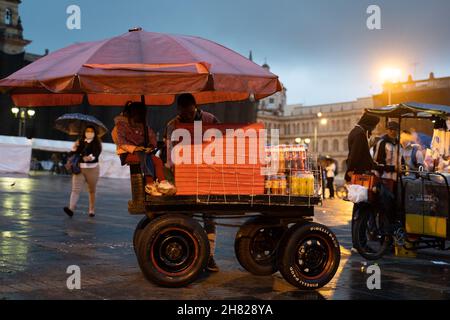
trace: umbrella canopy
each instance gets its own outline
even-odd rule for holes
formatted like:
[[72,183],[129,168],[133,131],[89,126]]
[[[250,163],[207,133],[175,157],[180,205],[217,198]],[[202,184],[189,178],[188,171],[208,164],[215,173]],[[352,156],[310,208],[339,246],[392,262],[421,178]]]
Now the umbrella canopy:
[[445,119],[450,116],[450,106],[442,105],[428,104],[413,102],[408,102],[399,104],[384,106],[386,107],[366,109],[367,113],[377,116],[381,116],[395,118],[430,118],[437,117]]
[[86,96],[89,105],[123,106],[127,101],[145,101],[146,105],[171,105],[175,100],[176,94],[187,92],[192,93],[199,104],[232,101],[242,101],[250,98],[261,99],[283,89],[277,76],[235,52],[214,42],[199,37],[148,32],[138,28],[119,36],[96,42],[78,43],[54,52],[38,60],[0,81],[0,90],[10,93],[15,105],[24,107],[79,105]]
[[70,135],[81,135],[87,126],[91,126],[95,127],[98,135],[100,137],[106,134],[108,130],[104,124],[99,120],[93,116],[77,113],[73,113],[69,114],[65,114],[55,120],[55,128],[61,131]]

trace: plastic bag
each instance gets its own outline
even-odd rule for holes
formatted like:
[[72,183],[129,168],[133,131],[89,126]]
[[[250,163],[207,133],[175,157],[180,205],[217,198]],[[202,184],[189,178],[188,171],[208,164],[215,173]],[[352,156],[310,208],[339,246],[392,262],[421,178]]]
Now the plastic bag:
[[368,189],[360,185],[352,184],[348,185],[347,184],[348,196],[348,200],[354,203],[367,202],[368,200]]

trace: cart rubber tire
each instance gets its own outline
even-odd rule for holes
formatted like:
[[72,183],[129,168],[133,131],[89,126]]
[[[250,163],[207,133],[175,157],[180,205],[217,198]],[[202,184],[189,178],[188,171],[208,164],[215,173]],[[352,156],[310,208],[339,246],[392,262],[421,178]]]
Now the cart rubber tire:
[[275,226],[277,221],[273,221],[266,218],[258,217],[247,221],[241,226],[236,235],[234,247],[236,257],[242,267],[254,275],[265,276],[273,274],[277,271],[276,256],[278,245],[284,233],[288,228],[284,226]]
[[206,267],[210,254],[209,242],[206,233],[200,224],[190,217],[180,214],[166,214],[150,221],[143,230],[140,238],[138,258],[140,267],[145,277],[150,281],[161,286],[172,287],[180,287],[185,286],[194,281],[198,276]]
[[136,255],[138,254],[139,240],[140,242],[141,235],[143,230],[150,221],[150,219],[146,216],[144,216],[138,223],[136,226],[133,236],[133,247]]
[[340,258],[340,248],[339,243],[334,233],[325,226],[316,223],[296,224],[288,230],[283,237],[280,243],[280,250],[278,251],[277,260],[279,270],[285,280],[291,284],[301,289],[311,290],[323,287],[333,278],[339,266]]

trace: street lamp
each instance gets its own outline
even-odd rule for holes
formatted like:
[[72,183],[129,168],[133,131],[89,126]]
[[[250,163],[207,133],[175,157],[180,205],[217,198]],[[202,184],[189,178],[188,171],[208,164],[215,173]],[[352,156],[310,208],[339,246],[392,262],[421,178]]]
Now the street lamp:
[[[317,138],[318,130],[318,126],[316,123],[314,126],[314,151],[317,152],[318,152],[318,136]],[[319,112],[316,114],[319,119],[320,119],[319,123],[321,124],[319,125],[325,125],[327,124],[327,120],[326,118],[322,118],[323,115],[322,112]]]
[[305,138],[304,140],[305,144],[309,145],[311,141],[310,138]]
[[295,143],[300,144],[302,140],[300,137],[296,137],[298,138],[295,138]]
[[29,119],[33,118],[36,112],[36,111],[32,109],[28,109],[26,112],[24,108],[13,107],[12,106],[11,111],[15,117],[19,119],[19,136],[25,136],[26,134],[26,122],[27,118]]
[[401,69],[389,67],[390,68],[383,68],[380,72],[380,77],[383,83],[386,87],[388,91],[388,104],[389,106],[392,102],[392,84],[396,82],[399,82],[401,77],[402,73]]

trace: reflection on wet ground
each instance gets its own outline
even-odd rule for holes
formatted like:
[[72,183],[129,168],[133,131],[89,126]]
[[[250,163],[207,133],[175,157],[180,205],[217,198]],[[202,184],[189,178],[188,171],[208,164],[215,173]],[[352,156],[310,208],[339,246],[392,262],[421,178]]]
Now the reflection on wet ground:
[[[87,218],[87,195],[82,197],[78,211],[73,219],[68,219],[62,211],[67,202],[70,190],[70,177],[38,175],[30,177],[18,176],[0,176],[0,299],[287,299],[292,300],[349,299],[450,299],[450,254],[428,250],[419,254],[417,258],[401,258],[391,255],[377,262],[381,270],[381,290],[368,290],[366,282],[369,275],[362,271],[364,259],[350,252],[351,242],[349,222],[351,214],[351,204],[338,200],[327,201],[324,206],[316,208],[316,220],[331,227],[336,233],[341,244],[342,255],[340,268],[334,279],[325,287],[316,291],[300,291],[286,283],[278,273],[269,277],[258,277],[245,272],[234,256],[233,245],[236,228],[218,226],[217,261],[222,271],[216,274],[204,274],[193,284],[185,288],[171,289],[158,287],[146,281],[139,270],[131,243],[132,233],[141,216],[132,216],[127,213],[127,202],[130,196],[129,181],[102,179],[99,184],[97,214],[94,219]],[[81,267],[82,289],[69,291],[66,286],[67,277],[66,270],[69,265],[77,265]]]

